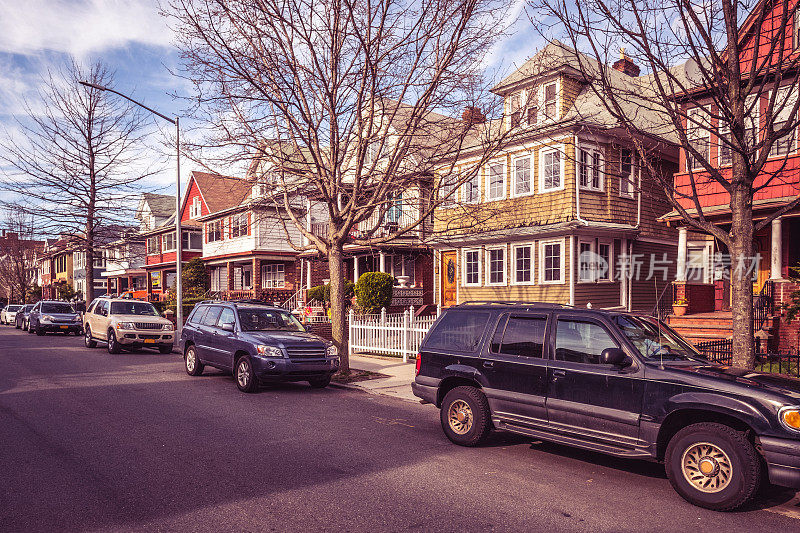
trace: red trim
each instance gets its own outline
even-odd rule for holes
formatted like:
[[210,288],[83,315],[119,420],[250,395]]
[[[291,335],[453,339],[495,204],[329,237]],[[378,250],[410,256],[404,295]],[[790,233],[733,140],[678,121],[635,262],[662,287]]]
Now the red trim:
[[[231,253],[229,254],[223,254],[211,256],[205,256],[201,259],[206,262],[213,260],[237,257],[250,257],[268,261],[274,261],[270,259],[265,259],[260,255],[276,255],[285,256],[291,259],[298,257],[298,252],[270,252],[258,251],[258,252],[251,250],[251,251]],[[281,260],[273,260],[277,262]]]
[[251,235],[251,214],[249,211],[247,214],[247,234],[248,236]]

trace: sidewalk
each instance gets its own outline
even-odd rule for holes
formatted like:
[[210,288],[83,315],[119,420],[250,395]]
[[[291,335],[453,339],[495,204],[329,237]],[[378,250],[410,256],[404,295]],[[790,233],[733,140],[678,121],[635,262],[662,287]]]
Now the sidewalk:
[[363,390],[370,393],[384,395],[398,398],[408,401],[419,402],[419,398],[412,394],[411,385],[415,377],[415,364],[414,360],[404,363],[401,358],[374,356],[350,355],[350,368],[355,369],[376,372],[389,376],[388,378],[384,378],[360,381],[341,386]]

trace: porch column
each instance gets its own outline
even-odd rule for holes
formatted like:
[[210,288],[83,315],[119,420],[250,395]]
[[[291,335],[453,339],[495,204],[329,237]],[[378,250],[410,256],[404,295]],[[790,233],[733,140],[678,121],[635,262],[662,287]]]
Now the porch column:
[[231,261],[226,263],[227,273],[227,290],[230,291],[234,290],[234,265]]
[[677,264],[676,281],[682,282],[686,281],[687,248],[687,228],[684,226],[679,228],[678,237],[678,247]]
[[256,292],[261,289],[262,282],[261,279],[261,260],[257,258],[252,258],[252,288],[254,292],[254,295],[258,293]]
[[311,264],[311,260],[305,260],[306,262],[306,288],[309,289],[312,287],[312,281]]
[[782,279],[782,226],[782,222],[780,216],[771,222],[771,272],[770,279],[775,280]]
[[383,273],[384,272],[386,272],[385,265],[385,253],[380,251],[379,256],[379,271]]
[[358,256],[354,255],[353,259],[354,261],[354,271],[353,269],[354,274],[354,278],[353,282],[357,284],[359,276],[359,271]]

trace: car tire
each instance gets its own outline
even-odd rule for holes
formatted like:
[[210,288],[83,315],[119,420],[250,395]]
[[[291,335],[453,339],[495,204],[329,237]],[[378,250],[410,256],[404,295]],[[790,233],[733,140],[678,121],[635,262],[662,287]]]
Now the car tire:
[[97,341],[92,338],[90,328],[87,326],[85,330],[84,341],[85,347],[88,348],[95,348],[97,345]]
[[19,323],[17,322],[15,322],[15,329],[20,329],[21,327]]
[[36,335],[41,336],[45,335],[47,333],[39,326],[41,325],[37,324],[34,330],[36,334]]
[[258,383],[253,369],[252,362],[249,356],[242,356],[236,361],[234,376],[237,387],[241,392],[250,393],[255,392],[258,387]]
[[172,347],[170,346],[162,346],[157,348],[160,354],[168,354],[172,352]]
[[194,345],[187,347],[184,355],[186,372],[191,376],[198,376],[202,374],[204,366],[197,356],[196,349]]
[[459,386],[448,392],[443,400],[440,412],[440,420],[445,434],[453,443],[463,446],[476,446],[485,440],[492,428],[491,417],[488,402],[484,394],[477,387],[465,386]]
[[665,468],[669,481],[677,493],[687,501],[697,506],[718,511],[728,511],[736,509],[748,502],[758,490],[762,472],[762,466],[759,454],[743,433],[723,424],[715,423],[697,423],[686,427],[677,432],[669,442],[665,455]]
[[117,340],[115,334],[113,330],[109,330],[107,334],[107,350],[109,354],[118,354],[122,351],[120,343]]
[[27,322],[24,329],[30,334],[33,334],[34,332],[29,322]]
[[312,388],[319,389],[324,389],[330,384],[331,380],[331,376],[326,376],[328,377],[310,380],[309,379],[309,384]]

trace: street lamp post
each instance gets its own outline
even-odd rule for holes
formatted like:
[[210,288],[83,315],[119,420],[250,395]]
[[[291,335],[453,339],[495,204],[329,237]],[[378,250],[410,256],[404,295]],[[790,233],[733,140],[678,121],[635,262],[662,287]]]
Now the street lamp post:
[[176,247],[176,322],[177,326],[176,331],[180,331],[183,323],[182,272],[182,244],[181,215],[180,211],[181,205],[180,151],[180,140],[179,119],[177,116],[173,119],[111,88],[81,80],[79,84],[102,91],[106,91],[114,93],[139,106],[159,117],[175,125],[176,131],[176,204],[175,215]]

